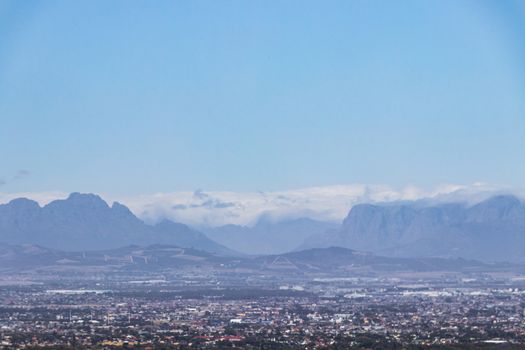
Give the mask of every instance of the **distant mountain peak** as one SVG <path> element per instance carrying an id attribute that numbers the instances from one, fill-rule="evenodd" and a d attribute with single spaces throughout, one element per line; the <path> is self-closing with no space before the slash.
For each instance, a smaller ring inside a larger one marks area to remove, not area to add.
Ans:
<path id="1" fill-rule="evenodd" d="M 512 218 L 519 220 L 525 220 L 525 207 L 517 197 L 510 195 L 499 195 L 490 198 L 473 206 L 469 210 L 470 220 L 476 222 L 496 222 L 507 221 Z"/>
<path id="2" fill-rule="evenodd" d="M 491 197 L 483 201 L 476 205 L 486 205 L 501 206 L 510 207 L 517 206 L 521 205 L 522 201 L 517 197 L 513 195 L 504 194 Z"/>
<path id="3" fill-rule="evenodd" d="M 107 207 L 109 207 L 105 201 L 99 196 L 95 194 L 89 193 L 85 193 L 73 192 L 67 197 L 66 201 L 74 203 L 79 203 L 94 204 L 103 205 Z"/>
<path id="4" fill-rule="evenodd" d="M 36 209 L 40 209 L 40 205 L 36 201 L 25 198 L 18 198 L 10 201 L 7 205 L 13 207 L 17 208 Z"/>
<path id="5" fill-rule="evenodd" d="M 148 245 L 157 243 L 177 245 L 183 247 L 192 247 L 225 254 L 236 254 L 230 250 L 207 238 L 203 233 L 190 229 L 185 225 L 167 221 L 159 226 L 148 225 L 135 216 L 125 205 L 117 202 L 113 203 L 111 207 L 99 196 L 95 194 L 84 194 L 76 192 L 71 194 L 65 199 L 53 201 L 41 208 L 36 202 L 26 199 L 13 200 L 8 204 L 0 206 L 0 242 L 15 244 L 38 244 L 49 247 L 69 250 L 73 249 L 90 250 L 105 248 L 114 248 L 132 244 Z"/>
<path id="6" fill-rule="evenodd" d="M 205 232 L 209 237 L 226 246 L 247 254 L 277 254 L 292 251 L 304 241 L 304 239 L 314 234 L 319 234 L 330 228 L 335 227 L 333 223 L 318 221 L 308 218 L 289 218 L 279 221 L 269 220 L 267 216 L 261 216 L 258 222 L 252 227 L 248 226 L 228 225 L 214 228 L 210 228 Z"/>

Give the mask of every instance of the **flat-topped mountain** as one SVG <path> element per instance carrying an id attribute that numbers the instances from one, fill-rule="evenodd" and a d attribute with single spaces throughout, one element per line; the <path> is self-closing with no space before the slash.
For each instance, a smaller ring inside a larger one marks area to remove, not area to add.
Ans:
<path id="1" fill-rule="evenodd" d="M 143 245 L 158 244 L 171 244 L 183 247 L 192 247 L 221 254 L 233 254 L 234 252 L 208 238 L 203 234 L 184 225 L 166 220 L 155 225 L 148 225 L 135 216 L 127 207 L 117 202 L 110 206 L 98 196 L 93 194 L 72 193 L 67 199 L 54 201 L 40 208 L 38 202 L 22 198 L 13 200 L 6 204 L 0 206 L 0 242 L 12 244 L 35 244 L 57 249 L 70 250 L 95 250 L 115 248 L 133 244 Z"/>
<path id="2" fill-rule="evenodd" d="M 308 238 L 302 248 L 316 247 L 339 246 L 391 256 L 408 257 L 458 257 L 478 259 L 487 261 L 496 260 L 525 261 L 525 204 L 516 197 L 500 195 L 490 198 L 473 206 L 457 203 L 423 206 L 418 203 L 366 204 L 357 205 L 352 208 L 339 229 L 330 231 Z"/>

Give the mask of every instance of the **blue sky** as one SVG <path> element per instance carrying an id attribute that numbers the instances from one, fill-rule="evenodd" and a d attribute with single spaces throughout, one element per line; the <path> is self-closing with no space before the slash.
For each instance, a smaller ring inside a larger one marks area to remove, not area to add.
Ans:
<path id="1" fill-rule="evenodd" d="M 525 186 L 525 6 L 516 1 L 218 1 L 16 1 L 0 1 L 0 192 L 77 191 L 122 195 L 189 190 L 268 191 L 352 183 L 429 186 L 445 183 L 469 183 L 480 181 L 511 186 Z"/>

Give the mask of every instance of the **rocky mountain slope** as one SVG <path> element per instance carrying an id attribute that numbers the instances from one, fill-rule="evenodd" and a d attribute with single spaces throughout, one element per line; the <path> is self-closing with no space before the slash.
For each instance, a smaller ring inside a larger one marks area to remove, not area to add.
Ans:
<path id="1" fill-rule="evenodd" d="M 171 244 L 183 247 L 192 247 L 220 254 L 235 254 L 231 250 L 211 240 L 202 233 L 194 230 L 185 225 L 168 221 L 164 221 L 155 225 L 148 225 L 135 216 L 128 208 L 121 204 L 116 202 L 110 206 L 97 195 L 73 193 L 67 199 L 54 201 L 40 208 L 37 202 L 23 198 L 17 199 L 0 206 L 0 242 L 12 244 L 33 244 L 63 250 L 95 250 L 115 248 L 133 244 L 143 245 L 158 244 Z"/>
<path id="2" fill-rule="evenodd" d="M 477 259 L 488 261 L 525 261 L 525 204 L 516 197 L 503 195 L 494 197 L 472 206 L 456 203 L 427 206 L 422 206 L 417 203 L 385 204 L 378 205 L 366 204 L 354 206 L 344 220 L 341 228 L 308 238 L 302 248 L 337 246 L 378 253 L 384 255 L 402 257 L 457 257 Z"/>
<path id="3" fill-rule="evenodd" d="M 332 223 L 313 220 L 308 218 L 303 218 L 274 222 L 263 218 L 258 221 L 256 225 L 252 227 L 235 225 L 227 225 L 215 228 L 211 228 L 204 231 L 210 238 L 237 251 L 249 254 L 277 254 L 292 251 L 308 237 L 324 232 L 328 229 L 337 227 L 337 225 Z"/>

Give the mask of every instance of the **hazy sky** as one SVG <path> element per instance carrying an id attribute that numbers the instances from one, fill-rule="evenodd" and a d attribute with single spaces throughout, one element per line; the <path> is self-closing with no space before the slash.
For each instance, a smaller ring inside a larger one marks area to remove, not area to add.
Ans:
<path id="1" fill-rule="evenodd" d="M 78 191 L 127 195 L 188 190 L 272 191 L 315 186 L 359 183 L 370 184 L 434 186 L 444 183 L 471 183 L 479 181 L 510 186 L 525 186 L 525 5 L 517 1 L 267 1 L 0 1 L 0 192 Z"/>

